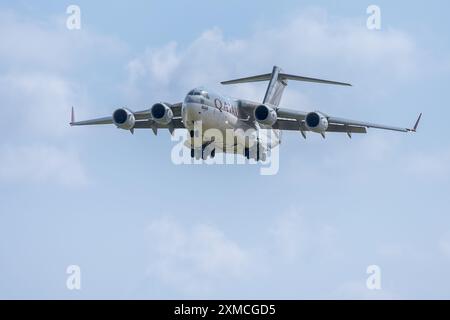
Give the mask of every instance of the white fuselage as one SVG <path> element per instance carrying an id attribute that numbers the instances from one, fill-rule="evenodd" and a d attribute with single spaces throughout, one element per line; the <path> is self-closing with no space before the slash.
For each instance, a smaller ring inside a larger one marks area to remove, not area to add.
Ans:
<path id="1" fill-rule="evenodd" d="M 198 88 L 189 92 L 182 105 L 182 119 L 184 125 L 190 132 L 201 126 L 202 133 L 202 142 L 209 142 L 213 138 L 216 146 L 222 151 L 229 150 L 238 145 L 245 148 L 251 147 L 257 141 L 266 151 L 276 146 L 280 143 L 280 136 L 278 130 L 274 130 L 270 128 L 266 128 L 258 123 L 251 123 L 240 120 L 239 100 L 220 95 L 207 90 L 203 88 Z M 230 133 L 233 133 L 234 137 L 230 137 Z"/>

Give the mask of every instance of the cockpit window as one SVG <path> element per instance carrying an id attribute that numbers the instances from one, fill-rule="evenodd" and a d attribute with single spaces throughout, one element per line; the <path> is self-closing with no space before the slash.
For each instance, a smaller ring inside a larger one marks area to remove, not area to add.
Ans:
<path id="1" fill-rule="evenodd" d="M 209 99 L 209 94 L 204 90 L 193 90 L 189 92 L 188 95 L 195 96 L 201 96 L 205 98 L 205 99 Z"/>
<path id="2" fill-rule="evenodd" d="M 206 91 L 202 91 L 201 94 L 205 99 L 209 99 L 209 96 L 207 92 Z"/>

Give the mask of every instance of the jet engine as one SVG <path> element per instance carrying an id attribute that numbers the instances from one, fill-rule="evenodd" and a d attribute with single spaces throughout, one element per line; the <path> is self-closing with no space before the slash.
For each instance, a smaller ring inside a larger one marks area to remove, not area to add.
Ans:
<path id="1" fill-rule="evenodd" d="M 319 112 L 311 112 L 306 115 L 305 120 L 306 127 L 310 130 L 314 132 L 322 133 L 325 132 L 328 128 L 329 123 L 328 122 L 327 117 Z"/>
<path id="2" fill-rule="evenodd" d="M 151 114 L 154 121 L 160 124 L 165 125 L 169 124 L 172 121 L 173 117 L 173 112 L 171 108 L 170 107 L 163 103 L 157 103 L 152 106 L 151 110 Z"/>
<path id="3" fill-rule="evenodd" d="M 134 114 L 129 110 L 124 108 L 120 108 L 120 109 L 115 110 L 113 114 L 113 121 L 115 125 L 119 128 L 126 130 L 132 130 L 134 126 L 136 121 L 135 120 Z"/>
<path id="4" fill-rule="evenodd" d="M 272 108 L 268 106 L 264 105 L 259 105 L 259 106 L 255 108 L 254 115 L 256 120 L 260 123 L 264 125 L 270 126 L 274 125 L 277 120 L 277 115 L 276 111 Z"/>

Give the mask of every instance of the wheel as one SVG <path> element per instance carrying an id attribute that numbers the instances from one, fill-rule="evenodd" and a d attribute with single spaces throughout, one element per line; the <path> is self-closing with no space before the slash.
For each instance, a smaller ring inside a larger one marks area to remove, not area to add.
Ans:
<path id="1" fill-rule="evenodd" d="M 210 152 L 209 144 L 204 144 L 202 147 L 201 151 L 202 153 L 202 158 L 203 160 L 207 160 L 208 156 Z"/>
<path id="2" fill-rule="evenodd" d="M 267 158 L 266 154 L 264 152 L 261 156 L 261 161 L 265 162 Z"/>
<path id="3" fill-rule="evenodd" d="M 244 151 L 244 156 L 248 159 L 250 159 L 250 152 L 249 148 L 245 148 Z"/>
<path id="4" fill-rule="evenodd" d="M 194 138 L 194 130 L 191 130 L 190 133 L 190 137 L 193 138 Z"/>
<path id="5" fill-rule="evenodd" d="M 260 160 L 260 146 L 258 141 L 257 145 L 256 160 L 258 163 Z"/>
<path id="6" fill-rule="evenodd" d="M 211 158 L 215 158 L 215 149 L 213 149 L 211 153 Z"/>
<path id="7" fill-rule="evenodd" d="M 191 148 L 191 158 L 194 158 L 195 156 L 195 149 Z"/>
<path id="8" fill-rule="evenodd" d="M 195 159 L 198 160 L 202 159 L 202 155 L 203 153 L 201 149 L 195 149 L 194 151 Z"/>

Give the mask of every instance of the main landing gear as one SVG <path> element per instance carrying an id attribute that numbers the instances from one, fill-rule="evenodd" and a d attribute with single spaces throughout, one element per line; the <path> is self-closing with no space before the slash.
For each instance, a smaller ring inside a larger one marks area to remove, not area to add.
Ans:
<path id="1" fill-rule="evenodd" d="M 195 158 L 197 160 L 201 159 L 205 160 L 210 156 L 211 158 L 215 158 L 216 151 L 213 144 L 214 140 L 202 144 L 201 148 L 194 148 L 193 140 L 195 134 L 193 130 L 190 131 L 191 143 L 191 158 Z"/>
<path id="2" fill-rule="evenodd" d="M 249 160 L 252 159 L 256 159 L 254 160 L 258 161 L 262 160 L 260 156 L 260 146 L 259 139 L 258 142 L 256 144 L 256 151 L 254 147 L 253 149 L 247 148 L 244 149 L 244 157 Z"/>
<path id="3" fill-rule="evenodd" d="M 201 159 L 205 160 L 210 156 L 211 158 L 215 158 L 215 155 L 216 151 L 213 147 L 211 151 L 211 143 L 205 143 L 207 144 L 203 144 L 201 148 L 192 148 L 191 146 L 191 158 L 195 158 L 197 160 Z"/>

